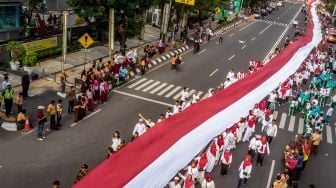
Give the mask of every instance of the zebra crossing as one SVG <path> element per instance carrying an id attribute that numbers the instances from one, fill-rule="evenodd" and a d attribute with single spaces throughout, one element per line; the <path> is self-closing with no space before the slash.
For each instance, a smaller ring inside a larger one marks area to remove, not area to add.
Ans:
<path id="1" fill-rule="evenodd" d="M 304 131 L 304 119 L 301 117 L 293 116 L 283 112 L 274 111 L 273 115 L 274 119 L 276 119 L 278 124 L 278 128 L 284 130 L 295 133 L 296 134 L 302 134 Z M 328 143 L 331 144 L 336 143 L 336 127 L 332 125 L 331 126 L 327 125 L 325 125 L 321 134 L 322 136 L 322 140 L 324 140 Z"/>
<path id="2" fill-rule="evenodd" d="M 254 21 L 259 22 L 263 22 L 269 24 L 282 26 L 289 27 L 290 25 L 289 24 L 281 23 L 280 22 L 265 20 L 257 19 Z"/>
<path id="3" fill-rule="evenodd" d="M 175 100 L 180 100 L 183 88 L 183 87 L 178 85 L 170 84 L 150 79 L 144 78 L 142 78 L 127 86 L 128 89 L 131 89 L 155 95 Z M 203 91 L 198 91 L 194 89 L 189 89 L 189 96 L 192 96 L 193 94 L 197 95 L 201 99 L 206 99 L 208 95 L 209 94 Z"/>

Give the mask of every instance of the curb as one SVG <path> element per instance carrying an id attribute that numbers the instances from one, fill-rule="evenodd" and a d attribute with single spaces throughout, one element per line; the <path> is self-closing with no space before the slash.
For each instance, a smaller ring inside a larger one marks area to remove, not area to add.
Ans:
<path id="1" fill-rule="evenodd" d="M 223 33 L 231 30 L 235 28 L 235 27 L 243 22 L 242 20 L 237 21 L 239 22 L 235 22 L 235 23 L 220 29 L 218 29 L 214 32 L 214 36 L 217 36 Z"/>

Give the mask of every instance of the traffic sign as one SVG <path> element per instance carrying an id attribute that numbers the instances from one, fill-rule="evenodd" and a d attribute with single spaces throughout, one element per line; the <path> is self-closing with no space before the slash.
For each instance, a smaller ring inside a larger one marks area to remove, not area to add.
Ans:
<path id="1" fill-rule="evenodd" d="M 218 7 L 215 8 L 215 13 L 218 13 L 216 14 L 220 13 L 221 9 Z"/>
<path id="2" fill-rule="evenodd" d="M 81 37 L 80 37 L 78 41 L 79 41 L 79 42 L 84 48 L 88 48 L 90 46 L 94 43 L 94 41 L 88 33 L 86 33 Z"/>
<path id="3" fill-rule="evenodd" d="M 195 0 L 175 0 L 176 3 L 180 3 L 194 6 L 195 4 Z"/>

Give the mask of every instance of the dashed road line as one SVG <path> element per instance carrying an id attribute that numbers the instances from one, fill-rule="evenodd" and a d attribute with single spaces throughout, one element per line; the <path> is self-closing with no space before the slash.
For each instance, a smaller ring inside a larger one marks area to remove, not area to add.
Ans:
<path id="1" fill-rule="evenodd" d="M 245 29 L 255 23 L 254 20 L 253 22 L 247 25 L 240 29 L 238 30 L 241 31 Z"/>
<path id="2" fill-rule="evenodd" d="M 201 54 L 207 51 L 207 49 L 204 49 L 198 53 L 196 54 Z"/>
<path id="3" fill-rule="evenodd" d="M 210 77 L 212 77 L 219 69 L 218 68 L 212 72 L 209 76 Z"/>
<path id="4" fill-rule="evenodd" d="M 241 49 L 243 50 L 247 45 L 244 45 Z"/>
<path id="5" fill-rule="evenodd" d="M 236 56 L 234 55 L 232 55 L 228 60 L 230 61 L 231 60 Z"/>
<path id="6" fill-rule="evenodd" d="M 255 39 L 255 37 L 254 37 L 250 40 L 254 41 Z"/>
<path id="7" fill-rule="evenodd" d="M 259 31 L 259 35 L 260 35 L 265 32 L 268 28 L 272 26 L 272 24 L 269 25 L 264 29 L 260 32 Z"/>
<path id="8" fill-rule="evenodd" d="M 234 36 L 234 33 L 232 33 L 228 36 L 230 37 Z"/>

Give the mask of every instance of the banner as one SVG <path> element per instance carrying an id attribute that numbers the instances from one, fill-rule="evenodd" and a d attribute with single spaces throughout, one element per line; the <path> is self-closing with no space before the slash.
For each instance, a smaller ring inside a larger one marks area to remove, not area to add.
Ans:
<path id="1" fill-rule="evenodd" d="M 44 50 L 50 48 L 56 47 L 57 45 L 57 37 L 51 37 L 46 39 L 38 40 L 26 43 L 23 43 L 23 45 L 26 49 L 28 51 L 39 51 Z"/>
<path id="2" fill-rule="evenodd" d="M 195 0 L 175 0 L 176 3 L 180 3 L 194 6 L 195 4 Z"/>

